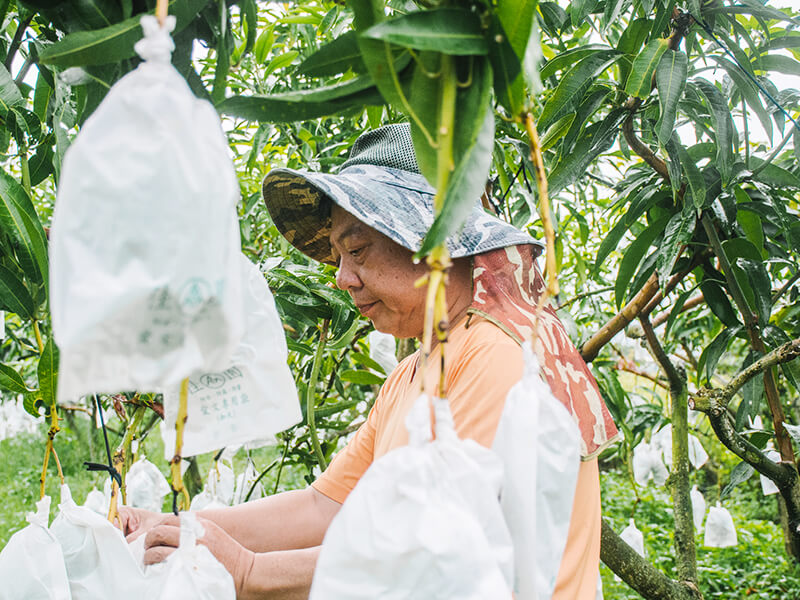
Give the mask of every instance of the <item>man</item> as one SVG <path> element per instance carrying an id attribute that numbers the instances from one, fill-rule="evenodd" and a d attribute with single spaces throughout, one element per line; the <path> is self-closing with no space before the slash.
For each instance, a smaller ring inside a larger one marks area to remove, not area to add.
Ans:
<path id="1" fill-rule="evenodd" d="M 422 337 L 425 290 L 413 285 L 427 268 L 412 261 L 412 251 L 418 248 L 433 219 L 433 191 L 419 173 L 407 124 L 387 126 L 360 136 L 349 158 L 336 175 L 305 173 L 276 168 L 264 180 L 263 195 L 277 228 L 294 246 L 314 259 L 338 265 L 337 283 L 378 330 L 400 337 Z M 366 422 L 312 486 L 226 509 L 200 511 L 207 532 L 202 540 L 233 575 L 239 598 L 307 598 L 320 545 L 328 526 L 351 489 L 374 460 L 408 441 L 403 419 L 423 384 L 433 394 L 438 384 L 441 347 L 436 346 L 423 373 L 418 352 L 405 359 L 387 378 Z M 507 391 L 520 379 L 523 367 L 521 343 L 532 335 L 536 303 L 544 285 L 533 264 L 540 247 L 525 233 L 485 213 L 477 203 L 462 231 L 447 241 L 454 263 L 449 273 L 447 296 L 450 325 L 445 378 L 457 434 L 491 447 Z M 593 379 L 550 308 L 541 314 L 536 345 L 544 373 L 556 397 L 564 403 L 576 419 L 581 430 L 584 461 L 580 468 L 569 534 L 553 597 L 562 600 L 587 600 L 595 598 L 600 538 L 600 500 L 596 455 L 618 435 Z M 146 562 L 160 562 L 179 542 L 177 519 L 137 510 L 122 510 L 122 525 L 130 540 L 146 532 Z"/>

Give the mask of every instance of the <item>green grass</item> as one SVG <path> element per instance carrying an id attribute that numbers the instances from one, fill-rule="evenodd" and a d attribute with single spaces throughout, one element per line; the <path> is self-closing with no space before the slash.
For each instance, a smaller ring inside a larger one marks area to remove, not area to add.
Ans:
<path id="1" fill-rule="evenodd" d="M 46 438 L 47 427 L 42 423 L 40 435 L 23 435 L 0 441 L 0 550 L 4 547 L 13 533 L 26 526 L 25 514 L 34 509 L 39 496 L 39 483 Z M 86 418 L 74 418 L 62 421 L 62 431 L 55 437 L 55 447 L 61 461 L 65 479 L 76 502 L 80 504 L 94 487 L 102 491 L 107 475 L 103 473 L 89 472 L 83 466 L 84 461 L 106 463 L 105 448 L 101 431 Z M 169 468 L 164 456 L 163 444 L 156 426 L 142 443 L 143 452 L 168 478 Z M 277 491 L 305 487 L 304 468 L 285 465 Z M 46 481 L 46 493 L 51 496 L 51 519 L 57 514 L 60 495 L 58 474 L 51 458 Z M 279 456 L 275 447 L 265 447 L 251 451 L 250 456 L 259 472 Z M 196 457 L 201 475 L 204 481 L 213 461 L 214 452 Z M 242 449 L 234 457 L 234 470 L 237 475 L 244 470 L 248 457 Z M 273 468 L 261 481 L 268 494 L 274 490 L 277 469 Z M 110 432 L 109 439 L 113 451 L 120 437 Z M 163 509 L 168 511 L 171 506 L 171 495 L 165 498 Z M 109 424 L 112 429 L 119 427 L 119 422 L 115 419 Z"/>
<path id="2" fill-rule="evenodd" d="M 735 488 L 732 496 L 722 503 L 731 512 L 738 535 L 738 547 L 720 549 L 703 547 L 702 529 L 696 536 L 698 570 L 701 590 L 705 599 L 725 599 L 800 600 L 800 565 L 791 562 L 784 550 L 782 533 L 778 521 L 776 496 L 763 497 L 758 477 L 754 475 L 751 479 Z M 641 489 L 639 503 L 632 493 L 628 477 L 617 471 L 601 474 L 601 482 L 604 516 L 618 533 L 627 526 L 630 517 L 634 517 L 637 525 L 644 535 L 646 555 L 650 561 L 667 574 L 674 577 L 673 523 L 671 503 L 667 489 L 651 486 Z M 615 581 L 614 575 L 605 565 L 601 565 L 605 599 L 630 600 L 642 598 L 622 581 Z M 705 490 L 707 505 L 716 500 L 718 487 Z"/>

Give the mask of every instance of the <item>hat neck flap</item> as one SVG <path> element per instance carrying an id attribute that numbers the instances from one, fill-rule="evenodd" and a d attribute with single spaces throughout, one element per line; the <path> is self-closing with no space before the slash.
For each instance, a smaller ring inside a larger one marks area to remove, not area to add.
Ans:
<path id="1" fill-rule="evenodd" d="M 582 455 L 585 461 L 594 457 L 619 437 L 619 433 L 590 370 L 569 338 L 564 327 L 551 306 L 542 309 L 534 349 L 539 359 L 542 371 L 554 395 L 572 414 L 580 429 L 582 441 Z M 473 302 L 469 309 L 470 314 L 477 314 L 492 322 L 521 344 L 532 337 L 538 300 L 545 289 L 544 281 L 534 262 L 541 249 L 534 245 L 516 245 L 490 251 L 473 256 Z"/>

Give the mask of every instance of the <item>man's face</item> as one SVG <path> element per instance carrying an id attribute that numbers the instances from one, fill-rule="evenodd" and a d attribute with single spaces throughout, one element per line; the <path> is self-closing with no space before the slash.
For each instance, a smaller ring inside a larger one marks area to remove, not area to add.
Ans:
<path id="1" fill-rule="evenodd" d="M 423 329 L 426 286 L 415 288 L 414 283 L 428 271 L 423 263 L 415 265 L 412 261 L 412 253 L 362 222 L 333 203 L 332 210 L 332 226 L 330 238 L 334 258 L 338 261 L 337 285 L 340 289 L 348 291 L 360 312 L 371 320 L 376 329 L 399 338 L 420 337 Z"/>

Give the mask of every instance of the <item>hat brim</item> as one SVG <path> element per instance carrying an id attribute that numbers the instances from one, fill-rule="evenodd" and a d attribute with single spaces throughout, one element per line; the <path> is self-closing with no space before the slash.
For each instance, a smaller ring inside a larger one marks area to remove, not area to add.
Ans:
<path id="1" fill-rule="evenodd" d="M 334 264 L 329 238 L 331 230 L 330 203 L 336 204 L 366 224 L 413 252 L 418 250 L 433 221 L 433 200 L 435 192 L 422 175 L 394 168 L 371 165 L 353 165 L 336 174 L 314 173 L 280 168 L 272 170 L 263 180 L 262 193 L 271 218 L 282 235 L 296 248 L 308 256 L 323 263 Z M 523 244 L 542 245 L 528 234 L 486 213 L 477 202 L 461 231 L 450 236 L 446 243 L 451 256 L 455 258 L 483 253 L 497 248 Z"/>

